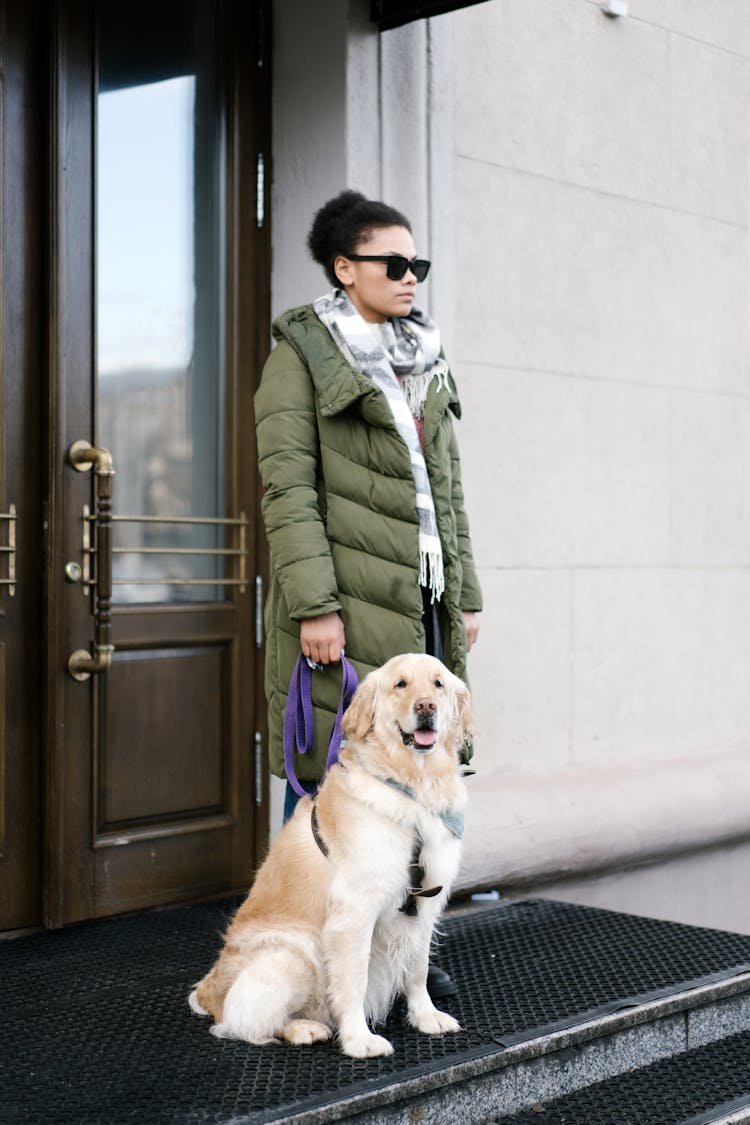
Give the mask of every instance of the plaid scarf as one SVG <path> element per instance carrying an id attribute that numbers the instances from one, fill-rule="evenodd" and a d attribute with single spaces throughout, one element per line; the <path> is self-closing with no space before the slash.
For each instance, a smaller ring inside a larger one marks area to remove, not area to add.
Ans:
<path id="1" fill-rule="evenodd" d="M 414 418 L 423 418 L 427 390 L 433 379 L 438 379 L 438 389 L 447 389 L 447 365 L 440 355 L 440 338 L 437 324 L 416 308 L 406 318 L 392 318 L 380 328 L 386 345 L 381 344 L 342 289 L 334 289 L 312 303 L 316 314 L 328 330 L 348 363 L 374 382 L 385 395 L 396 426 L 409 451 L 416 492 L 416 509 L 419 521 L 419 584 L 430 589 L 433 601 L 439 600 L 444 590 L 443 558 L 428 474 Z"/>

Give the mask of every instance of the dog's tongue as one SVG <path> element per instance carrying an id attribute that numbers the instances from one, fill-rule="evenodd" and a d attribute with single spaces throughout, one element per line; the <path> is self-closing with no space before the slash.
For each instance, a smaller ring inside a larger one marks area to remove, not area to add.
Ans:
<path id="1" fill-rule="evenodd" d="M 414 740 L 417 745 L 423 747 L 431 747 L 436 742 L 436 732 L 432 730 L 424 730 L 416 729 L 413 734 Z"/>

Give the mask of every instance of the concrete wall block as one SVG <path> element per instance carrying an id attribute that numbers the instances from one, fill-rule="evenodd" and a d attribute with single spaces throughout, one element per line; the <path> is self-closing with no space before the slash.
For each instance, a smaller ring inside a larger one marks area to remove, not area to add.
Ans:
<path id="1" fill-rule="evenodd" d="M 457 74 L 457 152 L 461 155 L 629 196 L 666 201 L 669 188 L 669 106 L 662 86 L 668 70 L 669 35 L 634 21 L 623 21 L 616 27 L 591 4 L 573 0 L 557 4 L 544 0 L 508 0 L 460 11 L 455 14 Z"/>
<path id="2" fill-rule="evenodd" d="M 382 121 L 378 110 L 380 95 L 380 44 L 377 29 L 370 19 L 368 0 L 349 0 L 349 10 L 346 61 L 346 150 L 347 184 L 371 198 L 380 198 L 382 183 Z"/>
<path id="3" fill-rule="evenodd" d="M 670 555 L 673 565 L 724 566 L 749 566 L 750 560 L 750 399 L 736 397 L 685 393 L 672 394 L 671 413 L 671 446 Z"/>
<path id="4" fill-rule="evenodd" d="M 543 897 L 681 922 L 688 924 L 750 934 L 750 899 L 747 894 L 747 874 L 750 863 L 750 840 L 746 840 L 671 857 L 661 862 L 586 878 L 577 878 L 530 889 L 528 893 L 534 897 Z"/>
<path id="5" fill-rule="evenodd" d="M 384 199 L 403 210 L 411 220 L 416 244 L 426 248 L 429 240 L 428 220 L 429 212 L 429 170 L 427 137 L 428 91 L 427 30 L 424 21 L 418 21 L 381 35 L 381 70 L 380 103 L 382 122 L 382 194 Z"/>
<path id="6" fill-rule="evenodd" d="M 456 170 L 457 234 L 457 359 L 464 362 L 566 373 L 639 383 L 745 393 L 747 389 L 747 311 L 748 271 L 746 230 L 627 200 L 622 200 L 459 157 Z"/>
<path id="7" fill-rule="evenodd" d="M 455 233 L 454 222 L 455 204 L 454 181 L 454 57 L 452 27 L 449 16 L 427 21 L 428 92 L 429 106 L 428 122 L 429 212 L 429 255 L 433 262 L 429 283 L 429 311 L 440 326 L 443 343 L 448 357 L 453 356 L 455 349 Z"/>
<path id="8" fill-rule="evenodd" d="M 674 31 L 683 37 L 702 41 L 720 48 L 726 52 L 750 59 L 750 10 L 744 0 L 629 0 L 630 19 L 656 27 Z"/>
<path id="9" fill-rule="evenodd" d="M 750 666 L 750 570 L 715 570 L 635 570 L 577 571 L 575 575 L 573 617 L 573 755 L 579 761 L 625 760 L 631 755 L 677 756 L 715 749 L 724 750 L 747 745 L 750 728 L 750 695 L 746 671 Z"/>
<path id="10" fill-rule="evenodd" d="M 580 889 L 594 885 L 580 875 L 621 869 L 704 849 L 734 847 L 747 836 L 747 810 L 750 793 L 750 763 L 746 744 L 729 754 L 716 749 L 686 758 L 642 756 L 634 749 L 628 760 L 607 765 L 600 762 L 533 772 L 485 771 L 467 780 L 469 799 L 466 831 L 457 888 L 481 886 L 526 889 L 548 883 L 545 893 L 553 894 L 552 879 L 558 888 L 579 876 Z M 726 885 L 717 878 L 717 889 L 701 906 L 705 918 L 711 905 L 732 903 L 740 868 L 727 866 Z M 664 896 L 663 910 L 673 910 L 684 896 L 683 910 L 700 903 L 700 894 L 685 893 L 689 889 L 675 877 L 674 888 Z M 696 882 L 705 898 L 706 880 Z M 643 867 L 644 879 L 655 868 Z M 657 909 L 644 912 L 669 917 Z M 559 896 L 577 902 L 567 892 Z"/>
<path id="11" fill-rule="evenodd" d="M 469 660 L 475 712 L 475 763 L 478 771 L 552 769 L 565 763 L 569 754 L 570 706 L 570 579 L 566 572 L 550 571 L 484 570 L 479 572 L 487 607 L 482 615 L 480 639 Z"/>
<path id="12" fill-rule="evenodd" d="M 469 8 L 456 14 L 458 115 L 457 152 L 465 156 L 608 192 L 744 224 L 747 212 L 747 112 L 737 112 L 737 106 L 746 106 L 750 89 L 750 62 L 707 42 L 672 33 L 647 18 L 607 20 L 593 3 L 572 0 L 554 5 L 547 0 L 510 0 L 478 8 Z M 740 26 L 749 21 L 738 14 Z"/>
<path id="13" fill-rule="evenodd" d="M 476 555 L 481 565 L 548 567 L 619 565 L 665 565 L 669 558 L 671 468 L 669 461 L 670 393 L 656 389 L 473 365 L 462 367 L 460 385 L 464 414 L 458 429 L 465 489 Z"/>
<path id="14" fill-rule="evenodd" d="M 739 57 L 722 49 L 711 48 L 684 35 L 671 35 L 668 73 L 669 91 L 665 92 L 670 108 L 668 157 L 670 177 L 668 197 L 671 205 L 704 215 L 711 215 L 746 229 L 748 221 L 748 151 L 750 115 L 750 59 Z M 738 27 L 750 28 L 748 9 L 740 13 L 738 4 L 724 3 L 724 9 L 735 11 Z"/>
<path id="15" fill-rule="evenodd" d="M 377 36 L 377 89 L 375 99 L 371 98 L 372 46 L 367 46 L 369 64 L 363 89 L 358 85 L 360 69 L 357 58 L 351 58 L 349 84 L 352 98 L 358 103 L 356 131 L 352 126 L 351 152 L 357 147 L 359 164 L 377 170 L 378 187 L 365 190 L 402 210 L 411 222 L 418 256 L 438 259 L 436 267 L 418 292 L 418 306 L 436 316 L 450 347 L 452 343 L 453 300 L 452 223 L 452 117 L 453 107 L 451 74 L 452 44 L 449 27 L 442 20 L 437 28 L 423 19 Z M 366 179 L 369 185 L 376 179 L 373 170 Z M 367 36 L 361 28 L 360 40 Z"/>
<path id="16" fill-rule="evenodd" d="M 346 136 L 346 0 L 334 0 L 322 6 L 311 6 L 304 0 L 280 0 L 273 8 L 273 173 L 272 196 L 273 221 L 272 246 L 274 263 L 271 298 L 273 316 L 291 306 L 306 303 L 330 287 L 321 269 L 308 257 L 305 242 L 314 211 L 346 184 L 346 149 L 341 140 Z"/>

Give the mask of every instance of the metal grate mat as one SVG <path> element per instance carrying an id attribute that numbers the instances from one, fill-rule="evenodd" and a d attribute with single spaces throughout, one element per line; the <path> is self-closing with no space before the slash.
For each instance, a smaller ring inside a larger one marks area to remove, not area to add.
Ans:
<path id="1" fill-rule="evenodd" d="M 396 1047 L 392 1058 L 361 1061 L 344 1058 L 332 1043 L 297 1049 L 281 1044 L 258 1048 L 209 1036 L 207 1022 L 190 1014 L 186 1001 L 190 987 L 212 966 L 232 904 L 197 906 L 93 923 L 0 944 L 0 960 L 5 988 L 0 1036 L 0 1122 L 54 1125 L 136 1122 L 147 1125 L 275 1121 L 292 1110 L 311 1109 L 498 1052 L 502 1047 L 655 997 L 680 992 L 704 982 L 733 976 L 750 969 L 750 937 L 554 902 L 538 900 L 447 918 L 435 960 L 454 977 L 458 994 L 443 1005 L 461 1021 L 463 1033 L 442 1038 L 427 1037 L 403 1027 L 403 1011 L 396 1005 L 384 1030 Z"/>

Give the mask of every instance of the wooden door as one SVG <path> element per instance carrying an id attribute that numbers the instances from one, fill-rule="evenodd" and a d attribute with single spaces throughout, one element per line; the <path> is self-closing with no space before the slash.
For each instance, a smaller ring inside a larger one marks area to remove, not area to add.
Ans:
<path id="1" fill-rule="evenodd" d="M 246 887 L 267 830 L 255 606 L 260 565 L 251 402 L 268 337 L 268 231 L 263 210 L 268 85 L 261 4 L 196 0 L 68 0 L 53 8 L 50 150 L 49 389 L 50 394 L 47 747 L 47 920 L 51 924 L 216 895 Z"/>
<path id="2" fill-rule="evenodd" d="M 41 128 L 46 110 L 43 45 L 46 41 L 43 13 L 37 3 L 15 4 L 5 1 L 0 6 L 0 289 L 0 931 L 36 926 L 41 920 L 41 741 L 44 674 L 41 615 L 44 548 L 42 521 L 42 473 L 44 462 L 43 394 L 44 336 L 38 332 L 43 299 L 43 234 L 46 203 L 43 176 Z"/>

